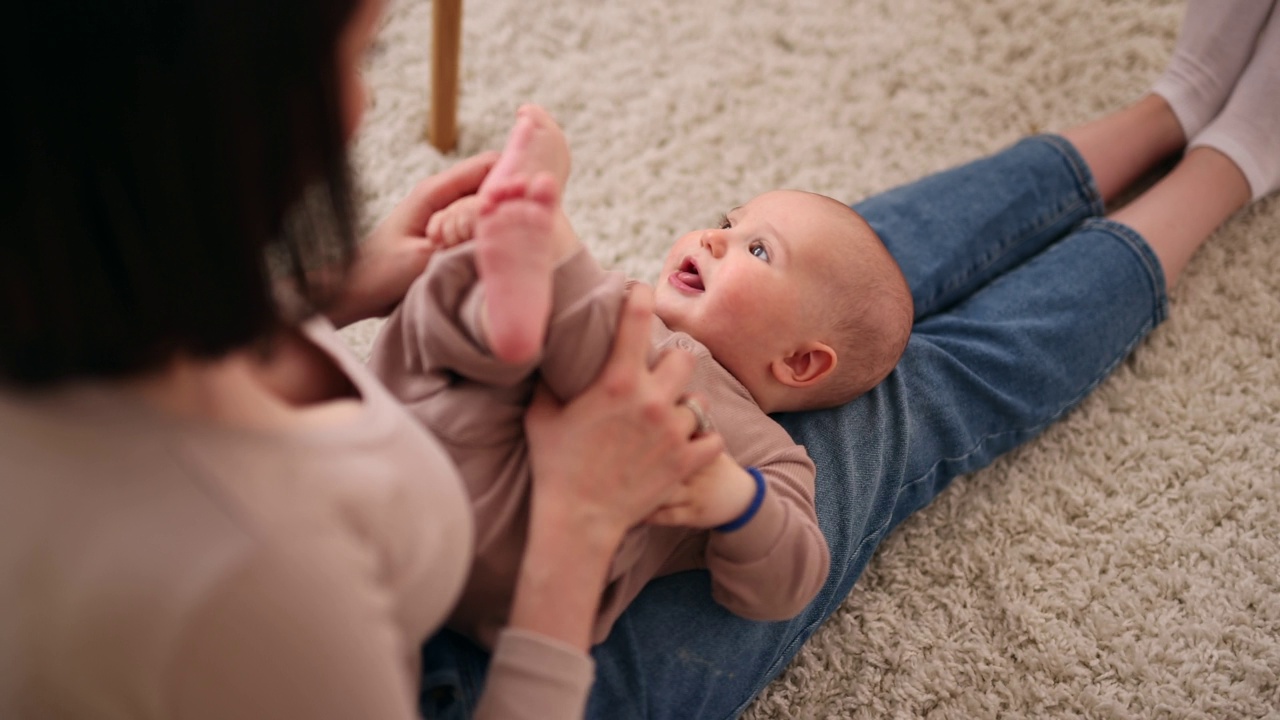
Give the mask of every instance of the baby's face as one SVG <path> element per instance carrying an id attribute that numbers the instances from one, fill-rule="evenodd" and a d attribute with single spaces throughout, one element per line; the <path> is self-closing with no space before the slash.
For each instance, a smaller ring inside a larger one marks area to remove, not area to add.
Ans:
<path id="1" fill-rule="evenodd" d="M 719 227 L 690 232 L 679 238 L 669 252 L 655 288 L 656 313 L 671 329 L 687 333 L 706 345 L 715 358 L 756 394 L 752 384 L 763 381 L 770 361 L 791 351 L 796 343 L 812 339 L 820 322 L 813 298 L 815 279 L 823 276 L 821 270 L 849 221 L 828 199 L 799 191 L 773 191 L 759 196 L 729 212 Z"/>

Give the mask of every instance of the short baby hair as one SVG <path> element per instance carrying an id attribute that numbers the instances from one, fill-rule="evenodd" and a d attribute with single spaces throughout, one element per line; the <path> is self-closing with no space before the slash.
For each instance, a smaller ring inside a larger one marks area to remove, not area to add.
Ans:
<path id="1" fill-rule="evenodd" d="M 31 388 L 70 379 L 135 375 L 160 366 L 177 355 L 211 359 L 260 341 L 290 319 L 278 303 L 265 255 L 270 251 L 288 271 L 308 305 L 319 307 L 334 291 L 307 278 L 306 267 L 349 264 L 354 245 L 354 215 L 335 47 L 359 0 L 176 0 L 124 3 L 41 0 L 7 8 L 9 32 L 0 50 L 6 109 L 0 116 L 0 151 L 6 166 L 0 213 L 5 235 L 0 247 L 0 382 Z M 32 61 L 50 55 L 50 28 L 57 28 L 57 61 Z"/>
<path id="2" fill-rule="evenodd" d="M 910 290 L 898 265 L 874 231 L 858 213 L 837 200 L 820 195 L 838 212 L 847 217 L 847 233 L 833 240 L 833 250 L 809 296 L 810 312 L 818 314 L 819 327 L 826 329 L 824 341 L 836 351 L 837 364 L 831 375 L 813 388 L 803 402 L 806 409 L 838 406 L 862 395 L 881 382 L 895 367 L 906 347 L 913 323 L 914 307 Z"/>

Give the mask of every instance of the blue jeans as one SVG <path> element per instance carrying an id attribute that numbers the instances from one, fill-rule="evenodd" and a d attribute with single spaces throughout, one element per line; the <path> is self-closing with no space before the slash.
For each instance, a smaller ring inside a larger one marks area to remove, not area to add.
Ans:
<path id="1" fill-rule="evenodd" d="M 1161 268 L 1146 242 L 1131 229 L 1099 217 L 1104 209 L 1087 166 L 1067 140 L 1037 135 L 992 156 L 872 197 L 853 207 L 868 220 L 901 265 L 913 293 L 917 318 L 912 337 L 896 370 L 870 393 L 836 409 L 779 415 L 775 418 L 808 450 L 817 465 L 817 515 L 833 556 L 830 575 L 821 592 L 799 616 L 786 622 L 760 623 L 733 616 L 713 601 L 705 572 L 688 572 L 654 580 L 620 618 L 607 641 L 593 651 L 598 671 L 587 715 L 599 718 L 727 718 L 737 716 L 784 668 L 818 626 L 838 608 L 888 532 L 939 494 L 954 477 L 977 470 L 1042 431 L 1090 392 L 1164 316 L 1167 302 Z M 461 638 L 444 631 L 424 647 L 424 717 L 465 717 L 483 682 L 485 655 Z"/>

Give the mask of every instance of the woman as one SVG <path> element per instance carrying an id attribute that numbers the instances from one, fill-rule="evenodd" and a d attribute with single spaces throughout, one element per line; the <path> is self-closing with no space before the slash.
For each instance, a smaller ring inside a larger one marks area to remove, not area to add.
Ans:
<path id="1" fill-rule="evenodd" d="M 345 281 L 353 217 L 345 150 L 365 104 L 358 66 L 375 30 L 384 0 L 189 1 L 146 4 L 39 2 L 15 10 L 17 32 L 2 52 L 11 109 L 4 119 L 5 196 L 0 278 L 0 620 L 0 716 L 8 718 L 413 718 L 417 649 L 454 604 L 469 562 L 472 530 L 464 493 L 442 450 L 343 348 L 326 320 L 308 317 L 314 305 L 342 323 L 384 311 L 399 298 L 431 253 L 423 237 L 430 213 L 476 188 L 495 158 L 484 155 L 424 183 L 378 227 Z M 537 453 L 534 515 L 511 624 L 499 640 L 482 717 L 550 717 L 579 715 L 592 674 L 586 642 L 607 567 L 623 532 L 655 508 L 671 486 L 720 452 L 714 435 L 691 440 L 697 418 L 676 401 L 691 372 L 690 358 L 675 354 L 646 370 L 644 352 L 650 301 L 641 296 L 627 306 L 611 363 L 584 402 L 565 410 L 544 406 L 533 447 L 553 443 L 557 454 Z M 67 51 L 58 63 L 42 63 L 43 29 L 56 26 Z M 562 437 L 580 418 L 595 430 Z"/>

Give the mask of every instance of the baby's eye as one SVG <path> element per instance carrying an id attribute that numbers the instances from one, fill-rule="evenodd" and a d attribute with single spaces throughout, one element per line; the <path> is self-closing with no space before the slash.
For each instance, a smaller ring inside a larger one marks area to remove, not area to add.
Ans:
<path id="1" fill-rule="evenodd" d="M 766 263 L 770 261 L 769 251 L 763 242 L 759 241 L 752 241 L 749 246 L 749 250 L 752 255 L 766 262 Z"/>
<path id="2" fill-rule="evenodd" d="M 717 226 L 720 229 L 729 229 L 732 225 L 727 215 L 721 214 L 718 221 Z"/>

